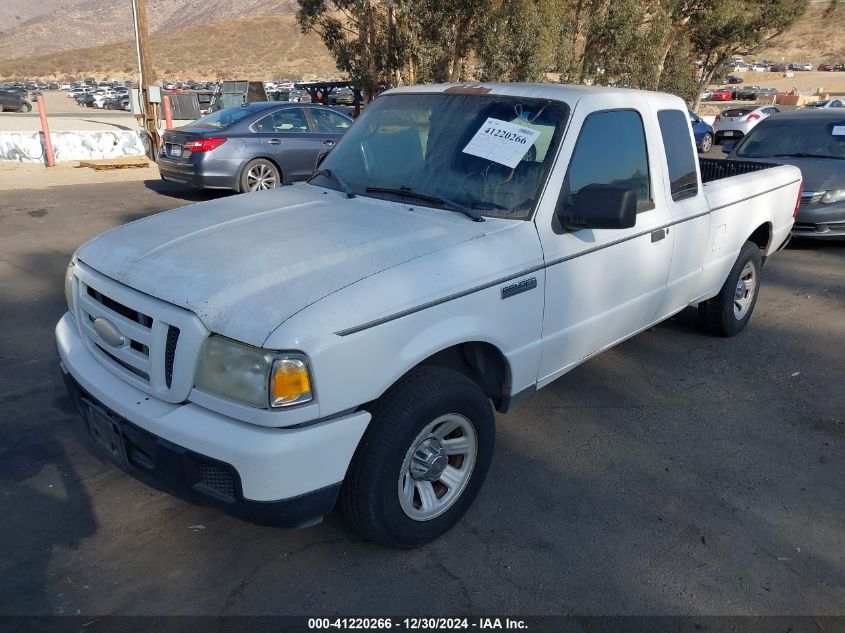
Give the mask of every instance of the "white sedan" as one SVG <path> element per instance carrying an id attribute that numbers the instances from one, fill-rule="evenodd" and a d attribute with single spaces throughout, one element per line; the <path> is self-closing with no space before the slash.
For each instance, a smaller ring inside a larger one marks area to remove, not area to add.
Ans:
<path id="1" fill-rule="evenodd" d="M 755 126 L 761 121 L 780 111 L 774 106 L 762 106 L 758 107 L 753 106 L 726 109 L 716 116 L 713 126 L 715 134 L 715 142 L 720 145 L 723 141 L 738 140 L 745 136 Z"/>

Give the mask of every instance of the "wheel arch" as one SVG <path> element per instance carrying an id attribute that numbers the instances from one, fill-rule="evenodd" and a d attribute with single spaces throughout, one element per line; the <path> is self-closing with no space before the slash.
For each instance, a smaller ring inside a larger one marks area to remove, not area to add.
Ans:
<path id="1" fill-rule="evenodd" d="M 394 385 L 419 366 L 438 366 L 454 370 L 466 376 L 478 385 L 490 399 L 497 411 L 506 412 L 510 405 L 512 377 L 510 364 L 504 353 L 495 345 L 489 342 L 480 340 L 469 340 L 451 345 L 429 355 L 412 366 L 393 382 Z"/>
<path id="2" fill-rule="evenodd" d="M 754 244 L 760 249 L 763 261 L 763 264 L 765 264 L 767 254 L 772 244 L 773 230 L 772 222 L 764 222 L 757 227 L 748 237 L 746 241 L 748 241 Z"/>

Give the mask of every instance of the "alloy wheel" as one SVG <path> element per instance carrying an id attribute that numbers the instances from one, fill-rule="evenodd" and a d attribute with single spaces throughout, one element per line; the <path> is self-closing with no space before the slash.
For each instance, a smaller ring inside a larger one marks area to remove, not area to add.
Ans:
<path id="1" fill-rule="evenodd" d="M 263 164 L 259 164 L 250 168 L 247 174 L 247 183 L 249 191 L 257 191 L 275 188 L 278 184 L 278 176 L 270 166 Z"/>

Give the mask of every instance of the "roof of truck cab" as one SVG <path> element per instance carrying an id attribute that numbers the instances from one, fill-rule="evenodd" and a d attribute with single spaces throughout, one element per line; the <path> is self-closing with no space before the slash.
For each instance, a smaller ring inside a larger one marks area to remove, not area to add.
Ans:
<path id="1" fill-rule="evenodd" d="M 549 82 L 535 83 L 480 83 L 442 84 L 418 85 L 393 88 L 383 94 L 413 93 L 437 93 L 452 92 L 460 94 L 495 94 L 507 96 L 517 96 L 533 98 L 548 98 L 573 103 L 586 96 L 611 95 L 623 97 L 635 94 L 644 94 L 663 99 L 668 98 L 681 99 L 666 93 L 599 86 L 591 86 L 563 84 Z"/>

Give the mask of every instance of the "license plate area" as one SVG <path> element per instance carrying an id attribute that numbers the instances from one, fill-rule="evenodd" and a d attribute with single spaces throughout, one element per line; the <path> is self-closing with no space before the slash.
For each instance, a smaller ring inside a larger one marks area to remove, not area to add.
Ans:
<path id="1" fill-rule="evenodd" d="M 168 144 L 168 155 L 174 158 L 178 158 L 182 157 L 183 151 L 183 147 L 180 145 L 172 144 Z"/>
<path id="2" fill-rule="evenodd" d="M 118 464 L 125 467 L 128 463 L 125 440 L 119 424 L 115 423 L 107 413 L 99 407 L 90 402 L 83 401 L 88 431 L 100 447 L 104 449 Z"/>
<path id="3" fill-rule="evenodd" d="M 732 131 L 726 131 L 725 133 L 724 131 L 724 136 L 734 136 L 734 132 Z"/>

